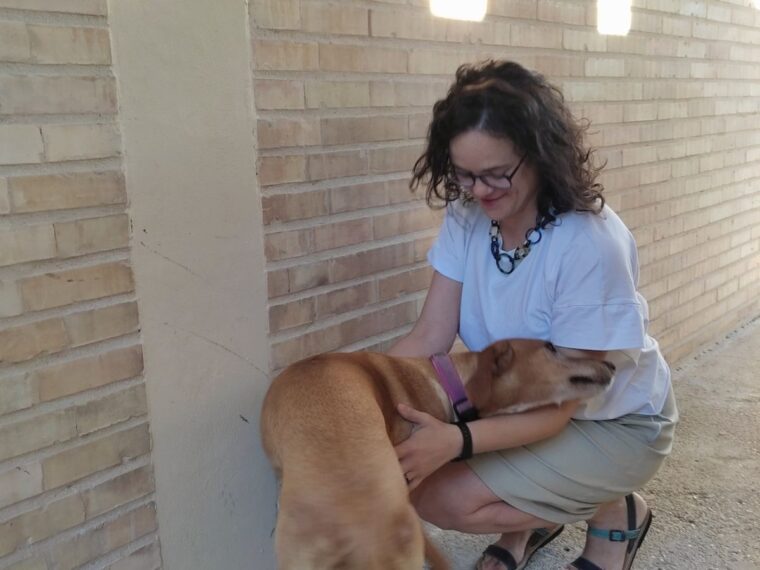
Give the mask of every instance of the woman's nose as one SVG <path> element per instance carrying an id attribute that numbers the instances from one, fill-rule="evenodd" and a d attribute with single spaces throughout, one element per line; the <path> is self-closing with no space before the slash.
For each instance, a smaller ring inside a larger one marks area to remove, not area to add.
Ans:
<path id="1" fill-rule="evenodd" d="M 480 198 L 488 196 L 493 190 L 493 189 L 484 183 L 480 178 L 476 178 L 473 186 L 471 192 L 476 198 Z"/>

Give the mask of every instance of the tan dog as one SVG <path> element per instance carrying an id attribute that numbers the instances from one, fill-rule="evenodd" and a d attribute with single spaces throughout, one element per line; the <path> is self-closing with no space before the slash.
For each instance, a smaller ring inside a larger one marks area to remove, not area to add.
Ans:
<path id="1" fill-rule="evenodd" d="M 393 447 L 409 436 L 413 426 L 396 413 L 397 403 L 405 403 L 447 422 L 453 420 L 453 411 L 428 359 L 392 357 L 376 353 L 327 353 L 292 364 L 275 379 L 265 399 L 261 419 L 262 436 L 265 449 L 282 483 L 275 540 L 279 568 L 283 570 L 422 570 L 425 556 L 436 570 L 449 567 L 424 536 L 420 520 L 410 502 L 406 484 Z M 586 358 L 570 358 L 557 352 L 551 344 L 533 340 L 497 341 L 483 351 L 455 354 L 451 357 L 466 387 L 467 395 L 483 416 L 595 396 L 610 383 L 614 367 L 610 364 Z"/>

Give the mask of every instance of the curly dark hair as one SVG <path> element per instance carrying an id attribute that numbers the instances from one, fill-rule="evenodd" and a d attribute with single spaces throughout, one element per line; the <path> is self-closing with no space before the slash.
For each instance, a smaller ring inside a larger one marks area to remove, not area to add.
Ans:
<path id="1" fill-rule="evenodd" d="M 604 204 L 603 187 L 596 179 L 604 165 L 595 166 L 593 159 L 594 150 L 585 145 L 584 136 L 589 127 L 589 121 L 577 121 L 565 104 L 563 94 L 540 74 L 529 70 L 514 62 L 489 60 L 478 64 L 460 65 L 446 97 L 436 102 L 433 108 L 433 117 L 428 132 L 426 149 L 414 165 L 410 189 L 414 190 L 424 181 L 428 206 L 435 207 L 457 200 L 463 192 L 449 177 L 451 170 L 449 146 L 452 139 L 469 130 L 481 130 L 493 136 L 510 140 L 535 169 L 539 180 L 538 205 L 539 217 L 545 218 L 568 211 L 591 211 L 599 214 Z"/>

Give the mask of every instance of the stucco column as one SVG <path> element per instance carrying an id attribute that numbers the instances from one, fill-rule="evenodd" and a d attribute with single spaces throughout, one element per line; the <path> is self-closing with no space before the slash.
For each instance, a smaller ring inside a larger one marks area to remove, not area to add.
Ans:
<path id="1" fill-rule="evenodd" d="M 127 185 L 132 223 L 132 249 L 145 354 L 145 369 L 156 473 L 159 531 L 165 568 L 169 570 L 274 568 L 270 535 L 274 518 L 275 482 L 260 449 L 257 415 L 266 384 L 268 364 L 266 336 L 266 295 L 260 202 L 256 177 L 250 46 L 247 3 L 239 0 L 135 0 L 127 1 L 109 1 L 115 72 L 118 78 Z"/>

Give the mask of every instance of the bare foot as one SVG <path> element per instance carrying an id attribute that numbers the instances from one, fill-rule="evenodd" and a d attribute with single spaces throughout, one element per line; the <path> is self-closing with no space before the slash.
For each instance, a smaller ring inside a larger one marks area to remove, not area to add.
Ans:
<path id="1" fill-rule="evenodd" d="M 628 542 L 617 542 L 587 534 L 585 546 L 581 556 L 605 570 L 614 570 L 622 568 Z M 627 511 L 624 497 L 616 501 L 602 506 L 588 522 L 590 527 L 601 529 L 615 529 L 628 530 Z M 636 529 L 642 525 L 647 513 L 647 505 L 643 498 L 634 492 L 633 496 L 636 508 Z M 565 570 L 577 570 L 575 566 L 569 564 Z"/>

